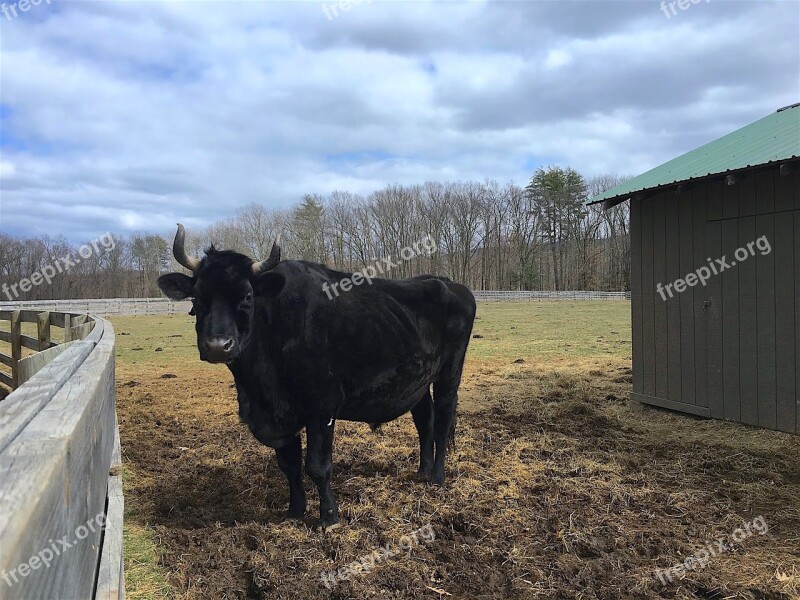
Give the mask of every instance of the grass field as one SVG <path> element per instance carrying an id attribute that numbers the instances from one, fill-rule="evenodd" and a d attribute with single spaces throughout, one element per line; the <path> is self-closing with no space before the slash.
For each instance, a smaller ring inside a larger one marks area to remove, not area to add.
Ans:
<path id="1" fill-rule="evenodd" d="M 651 409 L 635 410 L 626 403 L 631 383 L 629 302 L 588 302 L 496 303 L 480 305 L 462 384 L 456 451 L 449 460 L 446 488 L 427 487 L 414 479 L 418 458 L 416 433 L 409 415 L 387 425 L 377 435 L 361 424 L 337 423 L 333 484 L 346 526 L 328 533 L 315 530 L 312 517 L 302 524 L 279 519 L 288 501 L 288 489 L 270 450 L 259 445 L 238 421 L 235 394 L 228 369 L 199 362 L 191 316 L 116 317 L 118 408 L 125 466 L 127 587 L 130 598 L 710 598 L 800 598 L 800 440 L 793 436 Z M 430 525 L 436 540 L 418 545 L 327 591 L 319 575 L 346 565 L 424 525 Z M 761 515 L 770 531 L 736 541 L 702 567 L 662 584 L 653 571 L 673 566 Z M 307 480 L 310 515 L 316 514 L 316 492 Z"/>

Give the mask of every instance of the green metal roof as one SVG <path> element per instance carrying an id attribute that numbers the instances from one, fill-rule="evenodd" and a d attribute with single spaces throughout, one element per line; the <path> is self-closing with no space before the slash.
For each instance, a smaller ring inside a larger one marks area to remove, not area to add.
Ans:
<path id="1" fill-rule="evenodd" d="M 740 129 L 667 162 L 624 183 L 590 199 L 589 204 L 604 201 L 622 201 L 635 192 L 668 186 L 698 178 L 727 173 L 746 168 L 800 157 L 800 103 L 784 108 Z"/>

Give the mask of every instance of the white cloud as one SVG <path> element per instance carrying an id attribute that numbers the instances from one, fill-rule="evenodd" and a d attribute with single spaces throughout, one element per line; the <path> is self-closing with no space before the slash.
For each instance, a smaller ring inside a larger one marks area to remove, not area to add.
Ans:
<path id="1" fill-rule="evenodd" d="M 566 51 L 562 49 L 553 49 L 548 52 L 545 61 L 545 68 L 549 70 L 556 70 L 573 62 L 573 57 Z"/>
<path id="2" fill-rule="evenodd" d="M 798 3 L 714 2 L 666 20 L 655 2 L 378 2 L 359 5 L 329 22 L 316 2 L 55 2 L 0 25 L 0 229 L 21 234 L 54 233 L 42 216 L 52 216 L 60 231 L 77 240 L 106 231 L 170 231 L 177 220 L 198 225 L 231 215 L 238 206 L 255 201 L 276 207 L 289 206 L 307 193 L 345 189 L 365 193 L 391 182 L 411 183 L 434 179 L 527 179 L 536 164 L 568 164 L 589 175 L 605 172 L 637 173 L 800 98 L 800 85 L 795 75 L 800 68 Z"/>

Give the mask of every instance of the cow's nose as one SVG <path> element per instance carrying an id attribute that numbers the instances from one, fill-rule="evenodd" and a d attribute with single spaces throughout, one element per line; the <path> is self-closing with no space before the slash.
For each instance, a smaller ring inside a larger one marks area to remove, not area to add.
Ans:
<path id="1" fill-rule="evenodd" d="M 211 362 L 223 362 L 229 359 L 235 346 L 235 342 L 233 338 L 229 337 L 214 337 L 206 339 L 204 343 L 206 351 L 207 360 Z"/>

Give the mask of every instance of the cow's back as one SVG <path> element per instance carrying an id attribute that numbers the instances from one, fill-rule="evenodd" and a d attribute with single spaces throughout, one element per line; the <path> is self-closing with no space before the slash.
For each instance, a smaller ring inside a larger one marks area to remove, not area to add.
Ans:
<path id="1" fill-rule="evenodd" d="M 297 339 L 290 342 L 300 357 L 313 360 L 317 375 L 328 373 L 341 388 L 345 402 L 343 418 L 373 422 L 388 420 L 406 412 L 437 378 L 443 367 L 463 362 L 475 314 L 475 301 L 469 289 L 442 277 L 424 276 L 403 280 L 374 279 L 330 298 L 323 288 L 324 284 L 332 285 L 352 275 L 301 261 L 284 261 L 276 268 L 287 277 L 287 287 L 277 302 L 299 329 L 293 332 Z M 387 406 L 392 406 L 398 414 L 385 415 Z"/>

